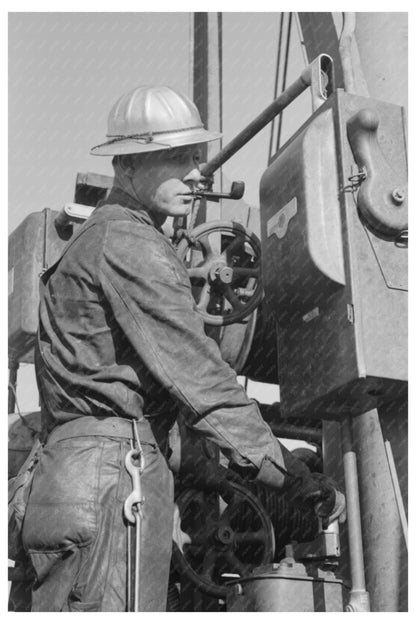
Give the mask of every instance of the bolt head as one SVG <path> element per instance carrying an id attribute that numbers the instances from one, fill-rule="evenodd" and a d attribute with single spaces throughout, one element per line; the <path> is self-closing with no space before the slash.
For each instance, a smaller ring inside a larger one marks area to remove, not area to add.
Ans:
<path id="1" fill-rule="evenodd" d="M 397 188 L 392 191 L 391 196 L 394 202 L 398 205 L 402 204 L 405 199 L 405 194 L 402 189 Z"/>

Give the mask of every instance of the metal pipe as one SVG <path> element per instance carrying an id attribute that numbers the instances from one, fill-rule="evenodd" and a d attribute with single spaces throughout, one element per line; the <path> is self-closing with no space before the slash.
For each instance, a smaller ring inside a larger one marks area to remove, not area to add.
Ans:
<path id="1" fill-rule="evenodd" d="M 404 538 L 406 546 L 406 549 L 408 549 L 408 525 L 402 496 L 395 464 L 390 442 L 386 440 L 385 443 L 386 454 L 392 482 L 392 484 L 396 501 Z"/>
<path id="2" fill-rule="evenodd" d="M 343 25 L 339 43 L 339 50 L 343 72 L 344 85 L 346 93 L 356 93 L 354 74 L 354 71 L 352 59 L 352 40 L 354 33 L 356 21 L 355 20 L 355 13 L 351 12 L 345 12 L 343 15 Z"/>
<path id="3" fill-rule="evenodd" d="M 257 403 L 263 418 L 269 425 L 273 433 L 277 437 L 281 437 L 291 439 L 301 440 L 315 444 L 322 445 L 322 428 L 319 420 L 313 421 L 309 420 L 305 423 L 304 419 L 295 418 L 287 419 L 282 418 L 279 403 L 267 404 Z"/>
<path id="4" fill-rule="evenodd" d="M 285 55 L 284 68 L 282 88 L 285 89 L 286 85 L 287 75 L 289 56 L 290 43 L 293 13 L 290 11 L 287 31 L 286 44 Z M 283 112 L 279 118 L 279 122 L 278 129 L 276 145 L 276 152 L 280 149 L 281 137 L 282 132 Z"/>
<path id="5" fill-rule="evenodd" d="M 349 551 L 350 561 L 352 587 L 350 593 L 350 599 L 345 611 L 359 611 L 370 612 L 370 607 L 369 595 L 366 590 L 364 566 L 364 560 L 362 535 L 358 483 L 357 460 L 356 455 L 353 449 L 350 417 L 348 417 L 341 423 L 342 431 L 342 442 L 346 497 L 347 507 Z"/>
<path id="6" fill-rule="evenodd" d="M 203 176 L 209 177 L 236 153 L 240 149 L 260 131 L 275 117 L 279 114 L 304 91 L 311 85 L 311 64 L 302 73 L 300 77 L 294 82 L 258 116 L 237 135 L 219 152 L 200 169 Z"/>
<path id="7" fill-rule="evenodd" d="M 366 585 L 371 597 L 371 608 L 373 612 L 394 612 L 407 609 L 407 557 L 398 510 L 386 453 L 384 431 L 389 431 L 391 444 L 397 449 L 407 449 L 407 402 L 395 400 L 389 407 L 384 407 L 381 413 L 376 409 L 354 416 L 352 423 L 354 446 L 357 454 L 362 532 L 365 561 Z M 406 476 L 402 470 L 402 477 Z"/>
<path id="8" fill-rule="evenodd" d="M 321 444 L 322 440 L 322 434 L 321 430 L 310 427 L 305 427 L 287 424 L 269 423 L 271 430 L 276 437 L 279 437 Z"/>
<path id="9" fill-rule="evenodd" d="M 18 361 L 10 358 L 9 363 L 9 373 L 8 396 L 8 413 L 10 414 L 14 413 L 16 405 L 16 397 L 17 377 L 19 365 Z"/>
<path id="10" fill-rule="evenodd" d="M 279 81 L 280 67 L 280 62 L 282 46 L 283 36 L 283 22 L 285 13 L 281 12 L 280 15 L 279 29 L 278 48 L 276 66 L 275 81 L 273 95 L 274 99 L 276 99 L 277 95 Z M 275 123 L 273 118 L 270 133 L 269 149 L 268 158 L 268 164 L 270 164 L 273 151 L 274 124 Z"/>

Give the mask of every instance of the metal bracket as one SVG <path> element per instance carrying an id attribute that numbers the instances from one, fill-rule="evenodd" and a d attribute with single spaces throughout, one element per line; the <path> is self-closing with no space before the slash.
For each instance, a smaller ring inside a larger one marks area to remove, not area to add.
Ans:
<path id="1" fill-rule="evenodd" d="M 312 99 L 312 107 L 314 111 L 321 106 L 334 91 L 334 75 L 333 60 L 328 54 L 320 54 L 310 65 L 310 84 Z"/>
<path id="2" fill-rule="evenodd" d="M 73 203 L 67 203 L 59 212 L 55 220 L 55 225 L 58 227 L 64 227 L 69 225 L 72 223 L 81 223 L 85 221 L 93 212 L 95 207 L 81 204 Z"/>
<path id="3" fill-rule="evenodd" d="M 325 530 L 320 533 L 314 541 L 303 543 L 293 543 L 286 546 L 286 557 L 292 557 L 297 561 L 311 561 L 334 560 L 338 559 L 341 555 L 340 546 L 338 521 L 335 521 Z"/>

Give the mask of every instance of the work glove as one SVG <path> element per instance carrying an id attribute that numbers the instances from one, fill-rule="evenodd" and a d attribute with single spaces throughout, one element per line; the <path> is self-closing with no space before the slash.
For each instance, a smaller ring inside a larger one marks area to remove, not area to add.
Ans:
<path id="1" fill-rule="evenodd" d="M 339 491 L 335 482 L 324 474 L 316 473 L 298 475 L 300 476 L 293 478 L 288 490 L 289 495 L 295 503 L 307 508 L 312 508 L 317 516 L 322 519 L 322 526 L 325 530 L 336 518 L 341 523 L 346 521 L 346 513 L 345 496 Z"/>

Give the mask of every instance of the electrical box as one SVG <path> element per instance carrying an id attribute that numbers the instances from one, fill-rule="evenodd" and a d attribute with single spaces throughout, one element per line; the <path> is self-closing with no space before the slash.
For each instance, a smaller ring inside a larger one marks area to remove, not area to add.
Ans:
<path id="1" fill-rule="evenodd" d="M 403 109 L 395 105 L 345 93 L 340 89 L 327 100 L 280 151 L 262 177 L 260 188 L 263 272 L 266 303 L 273 312 L 277 328 L 279 377 L 282 415 L 340 418 L 347 414 L 362 413 L 407 392 L 407 210 L 406 181 L 407 167 Z"/>

